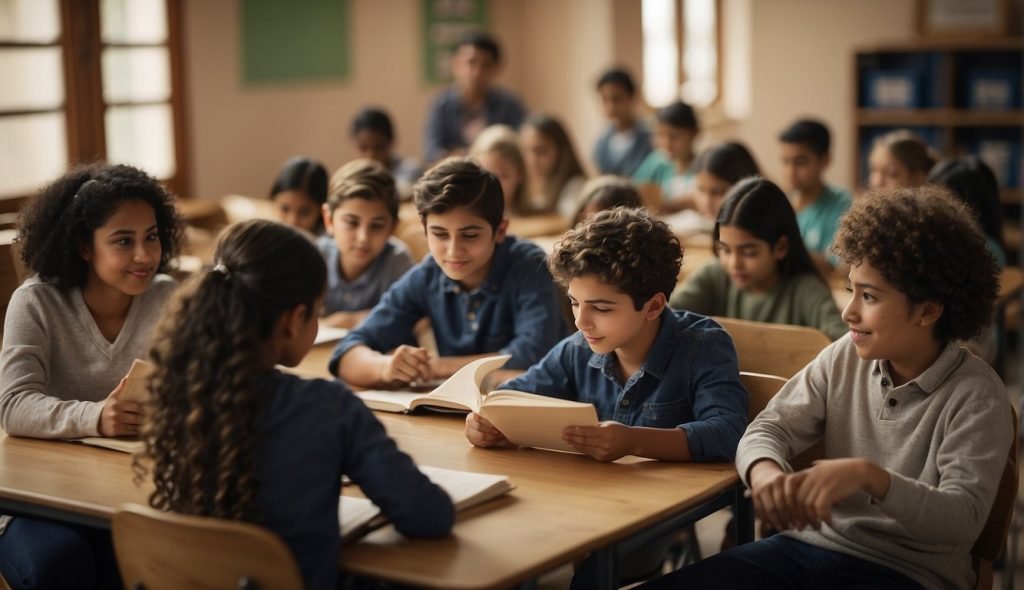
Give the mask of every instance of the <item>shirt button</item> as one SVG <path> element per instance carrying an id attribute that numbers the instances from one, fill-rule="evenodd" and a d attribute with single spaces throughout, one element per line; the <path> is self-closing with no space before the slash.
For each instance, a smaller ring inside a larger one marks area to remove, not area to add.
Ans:
<path id="1" fill-rule="evenodd" d="M 888 403 L 891 407 L 895 407 L 898 403 L 897 399 L 893 398 L 888 399 Z"/>
<path id="2" fill-rule="evenodd" d="M 621 401 L 621 405 L 624 407 L 625 407 L 629 406 L 629 402 L 630 403 L 628 399 L 624 399 Z"/>
<path id="3" fill-rule="evenodd" d="M 887 387 L 890 385 L 890 381 L 886 378 L 883 378 L 881 382 L 882 386 Z"/>
<path id="4" fill-rule="evenodd" d="M 478 325 L 477 323 L 473 323 L 472 325 L 471 323 L 471 329 L 474 331 L 478 330 Z"/>
<path id="5" fill-rule="evenodd" d="M 467 315 L 467 320 L 468 318 L 471 322 L 472 321 L 476 319 L 476 314 L 473 312 L 469 312 Z"/>

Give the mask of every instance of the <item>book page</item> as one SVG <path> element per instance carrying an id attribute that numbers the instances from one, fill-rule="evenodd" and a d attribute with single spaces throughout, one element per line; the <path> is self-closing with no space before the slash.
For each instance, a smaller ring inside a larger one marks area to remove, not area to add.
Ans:
<path id="1" fill-rule="evenodd" d="M 97 437 L 87 437 L 78 439 L 69 439 L 74 442 L 79 442 L 84 444 L 132 454 L 142 451 L 144 448 L 144 444 L 141 440 L 125 438 Z"/>
<path id="2" fill-rule="evenodd" d="M 512 355 L 497 355 L 476 360 L 464 366 L 433 391 L 414 402 L 413 407 L 420 405 L 438 405 L 442 407 L 463 407 L 470 411 L 479 411 L 481 402 L 480 385 L 488 373 L 501 367 L 510 359 Z M 452 402 L 459 405 L 441 404 L 442 401 Z"/>
<path id="3" fill-rule="evenodd" d="M 363 390 L 352 392 L 364 402 L 366 406 L 373 410 L 401 413 L 408 412 L 411 408 L 411 404 L 416 400 L 422 398 L 425 394 L 408 391 Z"/>
<path id="4" fill-rule="evenodd" d="M 155 369 L 155 367 L 147 361 L 135 358 L 126 377 L 125 387 L 121 395 L 121 399 L 141 403 L 145 403 L 149 398 L 148 379 Z"/>
<path id="5" fill-rule="evenodd" d="M 380 513 L 380 509 L 369 499 L 361 497 L 342 495 L 339 500 L 339 521 L 341 537 L 343 541 L 360 536 L 372 528 L 372 522 Z"/>
<path id="6" fill-rule="evenodd" d="M 314 346 L 331 342 L 338 341 L 345 337 L 349 333 L 348 329 L 329 326 L 321 322 L 318 326 L 318 330 L 316 338 L 314 340 Z"/>
<path id="7" fill-rule="evenodd" d="M 480 411 L 481 415 L 493 424 L 511 443 L 521 446 L 572 452 L 577 452 L 572 446 L 562 440 L 562 432 L 566 426 L 595 426 L 598 422 L 595 407 L 591 404 L 558 399 L 529 393 L 500 390 L 491 393 L 485 400 Z"/>

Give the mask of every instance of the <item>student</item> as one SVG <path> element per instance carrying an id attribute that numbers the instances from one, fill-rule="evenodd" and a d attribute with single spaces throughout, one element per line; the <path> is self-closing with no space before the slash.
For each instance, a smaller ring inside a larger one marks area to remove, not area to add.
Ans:
<path id="1" fill-rule="evenodd" d="M 873 189 L 906 187 L 911 188 L 924 184 L 931 168 L 937 159 L 932 150 L 925 141 L 908 130 L 897 130 L 878 137 L 874 142 L 869 155 L 869 186 Z"/>
<path id="2" fill-rule="evenodd" d="M 336 327 L 351 328 L 360 323 L 388 288 L 413 266 L 413 260 L 404 243 L 392 235 L 398 220 L 398 197 L 394 180 L 381 163 L 367 159 L 357 159 L 340 168 L 332 177 L 328 199 L 322 211 L 326 234 L 317 239 L 316 244 L 327 264 L 327 287 L 323 312 L 327 324 Z"/>
<path id="3" fill-rule="evenodd" d="M 997 289 L 997 269 L 965 207 L 942 190 L 931 186 L 871 193 L 857 198 L 844 218 L 834 248 L 851 268 L 849 277 L 853 298 L 842 314 L 851 330 L 787 383 L 748 428 L 737 450 L 737 470 L 750 488 L 757 516 L 784 533 L 728 550 L 658 580 L 644 588 L 972 588 L 975 581 L 970 551 L 988 516 L 1016 432 L 1005 388 L 994 370 L 953 342 L 973 336 L 989 321 Z M 825 458 L 794 474 L 786 460 L 823 437 Z"/>
<path id="4" fill-rule="evenodd" d="M 120 399 L 126 374 L 135 358 L 144 358 L 151 331 L 176 283 L 163 273 L 176 253 L 181 233 L 172 198 L 154 179 L 137 169 L 122 165 L 97 164 L 75 168 L 47 186 L 23 209 L 18 230 L 22 261 L 33 274 L 13 293 L 5 318 L 0 369 L 0 426 L 8 435 L 52 439 L 136 435 L 142 418 L 138 404 Z M 109 534 L 32 518 L 0 516 L 0 574 L 14 588 L 120 587 Z"/>
<path id="5" fill-rule="evenodd" d="M 729 141 L 715 145 L 700 154 L 694 162 L 694 193 L 696 209 L 704 218 L 707 225 L 712 225 L 717 217 L 723 201 L 730 188 L 744 178 L 760 174 L 759 169 L 749 150 L 741 142 Z"/>
<path id="6" fill-rule="evenodd" d="M 528 117 L 521 130 L 521 140 L 529 182 L 527 200 L 531 210 L 542 212 L 557 212 L 568 219 L 575 211 L 586 176 L 565 127 L 556 117 L 545 114 L 536 114 Z"/>
<path id="7" fill-rule="evenodd" d="M 688 104 L 678 101 L 658 111 L 656 117 L 656 126 L 654 140 L 655 150 L 649 153 L 632 177 L 637 184 L 652 184 L 659 188 L 661 207 L 667 212 L 677 211 L 693 205 L 689 196 L 693 189 L 694 174 L 692 168 L 694 157 L 694 142 L 699 132 L 698 122 L 693 109 Z"/>
<path id="8" fill-rule="evenodd" d="M 593 160 L 600 173 L 631 177 L 652 149 L 650 130 L 635 116 L 636 88 L 631 76 L 626 70 L 615 68 L 607 71 L 599 78 L 596 87 L 601 99 L 605 117 L 611 122 L 595 144 L 593 155 Z"/>
<path id="9" fill-rule="evenodd" d="M 455 49 L 451 61 L 451 68 L 454 84 L 437 97 L 428 112 L 425 136 L 425 157 L 428 162 L 435 162 L 448 155 L 462 154 L 481 130 L 490 125 L 503 124 L 516 129 L 521 125 L 527 112 L 519 97 L 507 90 L 495 86 L 494 81 L 501 69 L 501 51 L 494 37 L 481 32 L 472 32 L 463 37 Z"/>
<path id="10" fill-rule="evenodd" d="M 943 159 L 932 168 L 927 178 L 927 182 L 944 186 L 966 205 L 979 224 L 986 239 L 986 244 L 1001 270 L 1008 263 L 1002 239 L 1002 216 L 998 182 L 991 168 L 982 160 L 975 156 Z"/>
<path id="11" fill-rule="evenodd" d="M 703 266 L 672 294 L 670 305 L 675 309 L 684 309 L 705 315 L 712 315 L 764 322 L 816 327 L 835 341 L 849 331 L 841 317 L 829 288 L 818 272 L 802 240 L 795 215 L 788 199 L 777 185 L 760 177 L 742 180 L 732 188 L 719 213 L 713 236 L 718 262 Z"/>
<path id="12" fill-rule="evenodd" d="M 512 355 L 505 368 L 522 371 L 540 359 L 562 335 L 554 284 L 545 266 L 545 255 L 539 247 L 505 235 L 507 225 L 501 188 L 495 176 L 468 158 L 449 158 L 428 171 L 415 187 L 414 199 L 424 227 L 431 256 L 413 268 L 388 290 L 366 320 L 339 343 L 329 363 L 329 371 L 357 387 L 382 387 L 447 377 L 472 360 L 500 352 Z M 407 345 L 416 322 L 425 317 L 431 318 L 440 358 L 430 358 L 426 350 Z"/>
<path id="13" fill-rule="evenodd" d="M 151 470 L 156 489 L 149 499 L 154 508 L 188 514 L 254 522 L 278 534 L 293 553 L 308 589 L 334 589 L 338 580 L 338 507 L 342 475 L 346 473 L 404 535 L 429 538 L 449 533 L 455 514 L 449 496 L 419 471 L 409 457 L 400 451 L 371 412 L 343 384 L 318 379 L 308 380 L 276 370 L 277 364 L 293 368 L 307 354 L 317 333 L 317 317 L 326 281 L 325 266 L 314 246 L 293 228 L 265 220 L 253 220 L 230 227 L 217 246 L 214 268 L 194 278 L 177 298 L 171 312 L 162 322 L 151 355 L 155 368 L 149 418 L 143 431 L 146 450 L 132 465 L 141 475 Z"/>
<path id="14" fill-rule="evenodd" d="M 791 204 L 796 213 L 801 236 L 814 261 L 823 274 L 829 273 L 838 263 L 838 258 L 829 254 L 830 245 L 839 225 L 839 220 L 853 200 L 850 193 L 836 186 L 825 183 L 823 176 L 831 161 L 829 130 L 823 123 L 812 119 L 802 119 L 795 122 L 780 133 L 779 138 L 784 175 Z"/>
<path id="15" fill-rule="evenodd" d="M 282 169 L 273 184 L 270 194 L 281 222 L 308 232 L 315 236 L 323 232 L 323 224 L 320 211 L 326 200 L 328 179 L 326 169 L 318 162 L 305 157 L 296 157 L 289 160 Z"/>
<path id="16" fill-rule="evenodd" d="M 581 193 L 582 197 L 572 222 L 574 227 L 581 222 L 594 216 L 599 212 L 618 207 L 629 208 L 642 208 L 641 198 L 636 188 L 630 181 L 618 176 L 605 175 L 591 179 L 584 185 Z"/>
<path id="17" fill-rule="evenodd" d="M 395 134 L 390 116 L 382 109 L 368 107 L 360 111 L 353 119 L 351 125 L 351 137 L 360 157 L 377 161 L 382 164 L 393 177 L 401 198 L 411 198 L 411 185 L 422 175 L 422 170 L 417 162 L 411 158 L 404 158 L 394 152 Z"/>
<path id="18" fill-rule="evenodd" d="M 478 135 L 469 150 L 469 156 L 477 160 L 482 167 L 496 176 L 500 184 L 505 201 L 505 213 L 511 216 L 524 215 L 533 212 L 527 200 L 528 173 L 524 156 L 520 147 L 518 134 L 510 127 L 503 125 L 494 125 L 486 129 Z"/>

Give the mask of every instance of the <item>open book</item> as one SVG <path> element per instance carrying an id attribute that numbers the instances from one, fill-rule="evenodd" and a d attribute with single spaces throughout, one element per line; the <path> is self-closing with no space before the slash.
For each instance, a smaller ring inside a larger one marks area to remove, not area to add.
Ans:
<path id="1" fill-rule="evenodd" d="M 419 407 L 428 407 L 479 413 L 503 433 L 508 440 L 516 445 L 575 452 L 573 448 L 562 440 L 561 434 L 566 425 L 591 426 L 598 424 L 596 410 L 592 404 L 565 400 L 547 396 L 508 390 L 497 390 L 484 397 L 480 392 L 480 384 L 488 373 L 500 367 L 509 359 L 511 355 L 500 355 L 476 360 L 466 365 L 434 390 L 426 394 L 400 391 L 363 391 L 355 393 L 373 410 L 408 413 Z"/>
<path id="2" fill-rule="evenodd" d="M 314 346 L 337 341 L 342 339 L 349 333 L 348 329 L 330 326 L 322 322 L 320 322 L 318 326 L 318 332 L 314 342 Z"/>
<path id="3" fill-rule="evenodd" d="M 449 495 L 456 510 L 461 511 L 507 493 L 514 488 L 507 476 L 478 473 L 427 466 L 419 466 L 420 471 L 439 486 Z M 379 508 L 368 499 L 354 496 L 341 496 L 339 502 L 339 518 L 341 534 L 343 541 L 354 539 L 386 523 L 386 519 L 381 513 Z"/>
<path id="4" fill-rule="evenodd" d="M 154 370 L 153 365 L 145 360 L 135 359 L 126 376 L 125 387 L 121 394 L 121 399 L 142 404 L 149 400 L 148 381 Z M 120 437 L 101 437 L 87 437 L 75 440 L 82 443 L 128 453 L 135 453 L 143 449 L 144 445 L 138 438 Z"/>

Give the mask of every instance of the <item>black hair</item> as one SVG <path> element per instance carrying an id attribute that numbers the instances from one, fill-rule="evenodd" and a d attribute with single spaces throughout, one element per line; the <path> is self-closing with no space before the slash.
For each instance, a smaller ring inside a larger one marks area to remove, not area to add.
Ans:
<path id="1" fill-rule="evenodd" d="M 671 126 L 676 128 L 694 130 L 698 130 L 698 122 L 693 108 L 689 105 L 681 101 L 677 101 L 659 110 L 656 115 L 657 121 Z"/>
<path id="2" fill-rule="evenodd" d="M 455 48 L 456 51 L 465 46 L 470 46 L 479 50 L 484 51 L 490 54 L 496 64 L 501 63 L 501 52 L 499 44 L 493 36 L 483 31 L 470 31 L 461 37 Z"/>
<path id="3" fill-rule="evenodd" d="M 987 237 L 1005 251 L 1002 239 L 1002 216 L 998 182 L 991 168 L 982 160 L 974 155 L 969 157 L 944 159 L 934 166 L 927 177 L 927 182 L 943 185 L 950 190 L 953 195 L 965 203 L 975 217 Z"/>
<path id="4" fill-rule="evenodd" d="M 778 137 L 779 141 L 789 144 L 796 144 L 806 147 L 820 157 L 828 154 L 830 150 L 830 133 L 826 125 L 819 121 L 812 119 L 800 119 L 782 131 Z"/>
<path id="5" fill-rule="evenodd" d="M 327 171 L 321 163 L 306 157 L 295 157 L 288 160 L 273 183 L 270 193 L 272 198 L 279 193 L 290 190 L 301 191 L 309 196 L 319 206 L 325 203 L 327 197 L 328 179 Z"/>
<path id="6" fill-rule="evenodd" d="M 496 232 L 504 216 L 505 201 L 500 183 L 495 175 L 485 169 L 472 159 L 464 157 L 449 157 L 428 170 L 413 187 L 413 200 L 425 227 L 428 214 L 443 214 L 457 207 L 465 207 L 475 215 L 485 219 Z"/>
<path id="7" fill-rule="evenodd" d="M 742 143 L 731 141 L 721 143 L 710 148 L 701 153 L 696 159 L 693 167 L 696 172 L 706 171 L 719 178 L 733 184 L 744 178 L 760 174 L 757 164 L 750 152 Z"/>
<path id="8" fill-rule="evenodd" d="M 620 86 L 630 95 L 635 95 L 636 91 L 636 87 L 633 79 L 630 73 L 626 70 L 622 68 L 612 68 L 604 72 L 598 79 L 596 86 L 598 90 L 606 84 L 612 84 Z"/>
<path id="9" fill-rule="evenodd" d="M 805 274 L 812 274 L 823 281 L 802 239 L 794 210 L 784 192 L 774 183 L 761 177 L 753 177 L 742 180 L 730 189 L 718 214 L 713 234 L 713 243 L 718 244 L 721 226 L 736 227 L 773 246 L 784 236 L 787 240 L 788 245 L 786 257 L 778 263 L 778 272 L 781 277 L 789 278 Z"/>
<path id="10" fill-rule="evenodd" d="M 26 204 L 20 215 L 17 240 L 21 247 L 21 257 L 26 267 L 39 275 L 40 279 L 63 291 L 84 286 L 89 270 L 89 263 L 81 257 L 82 247 L 93 247 L 94 231 L 106 223 L 123 202 L 142 201 L 153 207 L 162 254 L 156 272 L 165 272 L 171 259 L 177 255 L 182 230 L 172 197 L 155 179 L 139 169 L 127 165 L 95 163 L 74 168 L 46 186 Z"/>
<path id="11" fill-rule="evenodd" d="M 352 120 L 351 127 L 351 135 L 354 136 L 363 131 L 369 131 L 381 135 L 389 142 L 394 142 L 394 131 L 392 122 L 389 116 L 384 110 L 371 107 L 363 108 Z"/>

